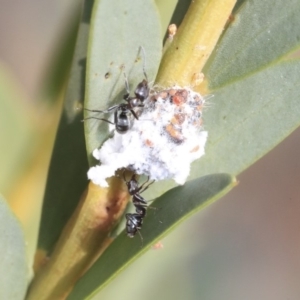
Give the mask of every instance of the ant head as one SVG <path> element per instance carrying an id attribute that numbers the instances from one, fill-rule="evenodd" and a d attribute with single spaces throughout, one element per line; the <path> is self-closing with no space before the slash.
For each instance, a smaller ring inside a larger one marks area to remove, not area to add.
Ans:
<path id="1" fill-rule="evenodd" d="M 138 84 L 134 93 L 135 93 L 136 98 L 137 98 L 142 101 L 144 101 L 149 95 L 149 89 L 148 82 L 145 78 L 143 81 Z"/>
<path id="2" fill-rule="evenodd" d="M 128 191 L 130 195 L 134 194 L 134 193 L 138 187 L 138 182 L 136 178 L 136 174 L 133 174 L 130 180 L 128 182 L 125 175 L 126 170 L 124 170 L 123 173 L 123 179 L 128 189 Z"/>

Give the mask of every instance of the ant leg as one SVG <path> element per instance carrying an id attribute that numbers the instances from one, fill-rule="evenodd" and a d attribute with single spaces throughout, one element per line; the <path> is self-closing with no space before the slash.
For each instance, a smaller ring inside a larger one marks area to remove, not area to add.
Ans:
<path id="1" fill-rule="evenodd" d="M 142 191 L 141 191 L 146 183 L 149 181 L 149 176 L 147 176 L 147 180 L 139 187 L 137 191 L 138 193 L 142 193 Z"/>
<path id="2" fill-rule="evenodd" d="M 153 209 L 156 210 L 161 209 L 153 206 L 147 206 L 147 210 L 149 207 L 149 209 Z M 145 201 L 147 204 L 152 202 L 156 199 L 151 199 L 153 200 L 147 200 Z"/>
<path id="3" fill-rule="evenodd" d="M 149 209 L 157 210 L 161 208 L 159 208 L 151 206 L 146 207 Z M 150 201 L 151 201 L 151 200 L 150 199 Z"/>
<path id="4" fill-rule="evenodd" d="M 85 108 L 83 109 L 91 112 L 108 113 L 113 110 L 117 108 L 119 105 L 119 104 L 112 106 L 105 110 L 93 110 Z"/>
<path id="5" fill-rule="evenodd" d="M 141 190 L 140 189 L 139 193 L 142 193 L 149 188 L 149 186 L 153 184 L 155 181 L 154 179 L 153 181 L 152 181 L 146 186 Z M 148 175 L 148 180 L 140 187 L 142 188 L 146 182 L 147 183 L 149 181 L 149 177 Z"/>
<path id="6" fill-rule="evenodd" d="M 93 110 L 85 108 L 83 109 L 86 110 L 90 112 L 101 112 L 101 113 L 104 111 L 100 110 Z"/>
<path id="7" fill-rule="evenodd" d="M 133 115 L 136 120 L 140 120 L 139 119 L 135 111 L 134 110 L 130 110 L 130 111 Z"/>
<path id="8" fill-rule="evenodd" d="M 151 206 L 147 206 L 147 209 L 151 209 L 151 210 L 155 211 L 154 214 L 162 209 L 162 207 Z M 154 201 L 155 199 L 151 200 L 149 200 L 148 199 L 147 204 Z M 159 219 L 158 219 L 161 224 L 164 222 L 162 221 Z"/>
<path id="9" fill-rule="evenodd" d="M 104 121 L 113 125 L 114 125 L 116 124 L 106 119 L 99 118 L 95 117 L 88 117 L 80 121 L 84 122 L 86 120 L 90 119 L 94 119 Z"/>
<path id="10" fill-rule="evenodd" d="M 143 46 L 141 46 L 138 48 L 140 49 L 138 50 L 143 52 L 143 73 L 145 77 L 145 78 L 148 82 L 148 78 L 145 69 L 146 71 L 146 57 L 145 50 Z"/>
<path id="11" fill-rule="evenodd" d="M 143 246 L 143 238 L 141 234 L 139 229 L 137 229 L 137 231 L 140 237 L 141 241 L 141 249 Z"/>

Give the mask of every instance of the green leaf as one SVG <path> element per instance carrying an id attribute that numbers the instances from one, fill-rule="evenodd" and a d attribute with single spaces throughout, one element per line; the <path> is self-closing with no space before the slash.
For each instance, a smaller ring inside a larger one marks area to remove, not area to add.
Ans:
<path id="1" fill-rule="evenodd" d="M 135 259 L 149 249 L 153 244 L 159 240 L 180 223 L 193 214 L 212 203 L 224 195 L 236 184 L 234 178 L 227 174 L 214 174 L 191 181 L 182 186 L 174 188 L 159 198 L 150 206 L 155 209 L 148 209 L 148 213 L 141 231 L 143 237 L 142 241 L 137 234 L 133 240 L 128 238 L 123 231 L 84 276 L 79 280 L 71 294 L 67 299 L 70 300 L 89 299 L 113 278 L 124 268 Z"/>
<path id="2" fill-rule="evenodd" d="M 82 5 L 80 0 L 74 0 L 74 9 L 73 7 L 74 12 L 72 16 L 71 20 L 66 20 L 66 25 L 63 29 L 63 33 L 58 41 L 55 51 L 53 51 L 48 63 L 47 73 L 44 76 L 40 90 L 40 94 L 39 98 L 50 101 L 54 102 L 60 100 L 60 94 L 66 83 L 70 72 L 70 67 L 72 62 L 78 29 L 79 19 Z"/>
<path id="3" fill-rule="evenodd" d="M 177 9 L 180 3 L 176 0 L 155 0 L 156 5 L 160 15 L 160 19 L 162 30 L 162 35 L 164 36 L 168 27 L 171 23 L 176 23 L 176 25 L 179 25 L 179 23 L 174 21 L 174 11 L 176 7 L 176 11 L 180 12 L 180 15 L 181 19 L 182 19 L 186 11 L 187 10 L 182 7 L 182 5 L 180 6 L 180 10 Z M 190 0 L 186 1 L 184 1 L 184 2 L 189 4 Z M 180 1 L 181 5 L 183 1 Z M 171 20 L 172 17 L 172 22 Z"/>
<path id="4" fill-rule="evenodd" d="M 25 95 L 8 69 L 0 63 L 0 141 L 1 145 L 0 168 L 0 188 L 4 195 L 8 192 L 14 182 L 20 175 L 26 166 L 27 162 L 25 158 L 32 154 L 32 152 L 35 146 L 35 131 L 28 117 L 29 111 L 27 107 L 25 107 L 26 102 Z"/>
<path id="5" fill-rule="evenodd" d="M 28 277 L 27 279 L 28 273 L 26 258 L 25 245 L 24 236 L 18 221 L 12 213 L 0 194 L 0 251 L 1 255 L 0 264 L 0 299 L 19 300 L 17 299 L 23 300 L 26 292 Z"/>
<path id="6" fill-rule="evenodd" d="M 70 217 L 76 206 L 88 182 L 86 173 L 88 169 L 82 119 L 83 119 L 82 111 L 84 94 L 85 72 L 85 68 L 89 23 L 93 1 L 85 1 L 77 36 L 76 47 L 72 63 L 69 80 L 66 92 L 64 106 L 60 123 L 57 134 L 51 161 L 45 194 L 39 236 L 38 247 L 43 249 L 49 252 L 52 248 L 57 240 L 65 224 Z"/>
<path id="7" fill-rule="evenodd" d="M 92 19 L 89 44 L 86 79 L 86 88 L 85 107 L 91 109 L 104 110 L 116 103 L 120 103 L 124 94 L 126 93 L 125 86 L 124 71 L 129 81 L 131 94 L 133 94 L 136 85 L 144 78 L 143 71 L 143 63 L 144 59 L 142 54 L 139 50 L 140 45 L 144 47 L 146 63 L 145 69 L 150 82 L 154 80 L 158 67 L 162 51 L 161 32 L 159 20 L 159 16 L 153 1 L 125 0 L 121 1 L 115 0 L 102 0 L 95 2 Z M 85 120 L 85 128 L 87 148 L 90 164 L 94 164 L 91 158 L 91 153 L 95 148 L 99 148 L 108 136 L 108 123 L 93 119 Z M 108 118 L 108 115 L 98 114 L 88 112 L 84 117 L 89 117 L 94 116 L 100 118 Z"/>
<path id="8" fill-rule="evenodd" d="M 290 1 L 288 5 L 282 0 L 274 2 L 256 0 L 252 1 L 239 1 L 239 8 L 233 16 L 233 20 L 229 25 L 204 71 L 213 97 L 209 98 L 203 113 L 204 123 L 204 129 L 208 131 L 208 140 L 205 156 L 193 164 L 190 179 L 212 173 L 225 172 L 236 175 L 243 171 L 272 149 L 300 125 L 299 87 L 300 77 L 300 65 L 299 56 L 300 38 L 299 34 L 300 22 L 300 2 L 296 0 Z M 147 197 L 155 197 L 175 185 L 172 181 L 157 183 L 157 189 L 146 192 Z"/>
<path id="9" fill-rule="evenodd" d="M 220 43 L 216 53 L 206 71 L 209 83 L 215 97 L 208 101 L 212 106 L 205 111 L 204 124 L 210 135 L 209 142 L 206 150 L 207 154 L 202 161 L 198 161 L 193 167 L 193 177 L 208 173 L 224 171 L 234 174 L 240 173 L 273 148 L 299 126 L 300 122 L 299 90 L 300 74 L 300 62 L 299 57 L 290 54 L 300 48 L 300 39 L 298 31 L 300 24 L 299 14 L 300 10 L 300 1 L 290 1 L 288 6 L 283 0 L 270 3 L 270 1 L 246 1 L 241 7 Z"/>
<path id="10" fill-rule="evenodd" d="M 165 34 L 167 29 L 170 24 L 175 24 L 179 28 L 180 25 L 192 1 L 193 0 L 182 0 L 178 1 L 172 0 L 157 0 L 155 1 L 161 16 L 161 20 L 163 31 L 164 35 Z"/>

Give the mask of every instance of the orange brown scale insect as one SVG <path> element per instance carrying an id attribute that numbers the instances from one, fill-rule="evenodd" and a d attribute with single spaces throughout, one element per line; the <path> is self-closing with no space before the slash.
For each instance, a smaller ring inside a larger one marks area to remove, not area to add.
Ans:
<path id="1" fill-rule="evenodd" d="M 173 141 L 178 144 L 182 143 L 184 140 L 184 136 L 182 134 L 180 129 L 179 128 L 177 129 L 173 123 L 166 125 L 164 128 L 167 134 L 168 134 L 172 141 Z"/>
<path id="2" fill-rule="evenodd" d="M 172 103 L 174 103 L 174 104 L 179 106 L 180 105 L 184 103 L 186 103 L 188 94 L 186 90 L 177 90 L 176 92 L 171 99 Z"/>
<path id="3" fill-rule="evenodd" d="M 153 142 L 148 139 L 145 140 L 145 145 L 149 147 L 153 147 L 154 146 Z"/>
<path id="4" fill-rule="evenodd" d="M 195 152 L 199 150 L 199 146 L 197 144 L 197 146 L 193 148 L 190 152 L 191 153 Z"/>
<path id="5" fill-rule="evenodd" d="M 176 94 L 177 90 L 175 89 L 169 89 L 168 92 L 170 96 L 174 96 Z"/>
<path id="6" fill-rule="evenodd" d="M 183 124 L 183 123 L 185 120 L 185 114 L 181 113 L 176 113 L 178 114 L 174 114 L 174 118 L 170 121 L 173 123 L 179 124 Z"/>

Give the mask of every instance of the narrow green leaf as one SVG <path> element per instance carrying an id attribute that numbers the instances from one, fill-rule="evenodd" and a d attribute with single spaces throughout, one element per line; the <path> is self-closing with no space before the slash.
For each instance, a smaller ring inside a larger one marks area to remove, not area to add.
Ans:
<path id="1" fill-rule="evenodd" d="M 59 96 L 67 81 L 71 66 L 74 53 L 74 49 L 77 37 L 78 27 L 82 4 L 81 5 L 82 0 L 76 0 L 72 2 L 74 3 L 73 14 L 71 20 L 66 20 L 66 25 L 60 34 L 60 39 L 58 40 L 56 49 L 53 51 L 48 63 L 47 73 L 44 76 L 40 90 L 40 97 L 41 99 L 54 102 L 59 100 L 61 98 Z"/>
<path id="2" fill-rule="evenodd" d="M 166 33 L 168 26 L 172 23 L 176 23 L 176 25 L 179 25 L 179 23 L 173 21 L 173 17 L 172 16 L 174 13 L 175 8 L 178 7 L 178 3 L 179 4 L 177 0 L 155 0 L 156 5 L 160 15 L 160 19 L 162 30 L 162 35 L 163 37 Z M 187 10 L 182 9 L 181 11 L 180 9 L 181 20 L 184 15 L 186 11 Z M 190 2 L 190 0 L 186 1 L 184 2 Z M 181 0 L 180 3 L 182 2 Z"/>
<path id="3" fill-rule="evenodd" d="M 95 4 L 92 17 L 89 45 L 87 67 L 87 73 L 85 107 L 91 109 L 104 110 L 116 103 L 120 103 L 124 94 L 126 93 L 125 86 L 124 71 L 128 78 L 132 95 L 137 84 L 144 78 L 143 71 L 144 54 L 139 52 L 139 47 L 144 46 L 146 63 L 145 70 L 148 76 L 150 82 L 154 80 L 158 67 L 161 55 L 162 44 L 161 39 L 161 31 L 158 13 L 153 1 L 125 0 L 121 1 L 117 0 L 97 0 Z M 85 128 L 87 148 L 90 164 L 94 164 L 91 155 L 92 151 L 100 146 L 108 136 L 108 123 L 93 119 L 85 120 Z M 84 116 L 89 117 L 94 116 L 100 118 L 109 118 L 108 115 L 89 113 Z"/>
<path id="4" fill-rule="evenodd" d="M 49 252 L 51 250 L 59 236 L 65 224 L 74 210 L 87 184 L 87 178 L 86 173 L 88 169 L 82 119 L 83 119 L 82 111 L 85 85 L 85 69 L 89 23 L 93 1 L 85 1 L 82 12 L 81 20 L 78 31 L 75 51 L 72 63 L 70 75 L 66 93 L 63 112 L 57 134 L 50 166 L 44 201 L 38 245 L 41 248 Z"/>
<path id="5" fill-rule="evenodd" d="M 285 5 L 283 0 L 276 1 L 271 6 L 269 1 L 256 1 L 246 1 L 235 15 L 233 20 L 220 43 L 217 50 L 206 71 L 206 75 L 209 79 L 210 87 L 214 90 L 218 89 L 223 86 L 227 86 L 229 90 L 233 83 L 242 81 L 249 77 L 258 76 L 262 72 L 275 66 L 282 64 L 289 54 L 299 48 L 300 44 L 300 39 L 298 34 L 298 30 L 300 22 L 299 17 L 300 5 L 299 1 L 295 0 L 289 1 L 289 5 Z M 277 90 L 280 86 L 273 86 L 272 91 Z M 255 87 L 253 94 L 257 93 Z M 276 76 L 276 70 L 273 75 Z"/>
<path id="6" fill-rule="evenodd" d="M 266 69 L 255 76 L 251 76 L 239 82 L 233 83 L 229 88 L 225 88 L 220 89 L 216 92 L 214 100 L 216 107 L 220 102 L 223 110 L 211 108 L 211 111 L 207 111 L 206 118 L 208 131 L 211 132 L 211 137 L 206 150 L 207 154 L 203 160 L 195 163 L 192 176 L 196 176 L 200 173 L 207 173 L 213 171 L 230 170 L 233 174 L 237 174 L 244 170 L 269 151 L 274 147 L 300 125 L 300 110 L 298 96 L 299 96 L 300 62 L 283 62 L 271 68 Z M 219 126 L 214 126 L 213 122 L 218 122 Z"/>
<path id="7" fill-rule="evenodd" d="M 166 30 L 169 24 L 175 24 L 179 28 L 182 21 L 192 1 L 193 0 L 182 0 L 178 1 L 170 0 L 156 0 L 157 5 L 159 10 L 162 17 L 162 25 L 164 30 Z"/>
<path id="8" fill-rule="evenodd" d="M 234 174 L 240 173 L 273 148 L 300 125 L 299 89 L 300 75 L 300 56 L 293 58 L 289 54 L 300 48 L 300 41 L 298 29 L 300 25 L 300 2 L 296 0 L 290 1 L 288 6 L 283 0 L 274 2 L 254 0 L 244 2 L 231 25 L 226 32 L 206 72 L 212 90 L 215 97 L 209 100 L 210 104 L 204 116 L 204 124 L 210 135 L 206 157 L 194 165 L 192 176 L 197 176 L 213 172 L 228 172 Z"/>
<path id="9" fill-rule="evenodd" d="M 0 299 L 19 300 L 23 300 L 26 292 L 28 277 L 28 272 L 26 258 L 25 244 L 23 232 L 18 221 L 12 213 L 0 194 L 0 251 L 1 255 L 0 264 Z"/>
<path id="10" fill-rule="evenodd" d="M 181 222 L 196 212 L 202 209 L 218 199 L 228 192 L 235 184 L 235 179 L 227 174 L 214 174 L 191 181 L 182 186 L 174 188 L 159 198 L 150 206 L 155 209 L 148 209 L 148 214 L 143 225 L 141 233 L 143 237 L 143 242 L 137 234 L 133 240 L 128 238 L 124 232 L 121 233 L 86 274 L 81 278 L 68 298 L 68 300 L 76 300 L 89 299 L 122 270 L 135 259 L 149 249 L 149 247 L 159 240 Z"/>
<path id="11" fill-rule="evenodd" d="M 0 167 L 0 188 L 4 195 L 11 187 L 11 185 L 22 173 L 27 162 L 24 158 L 31 153 L 35 145 L 35 132 L 28 116 L 29 111 L 25 108 L 25 95 L 8 69 L 0 63 L 0 142 L 1 146 Z"/>

